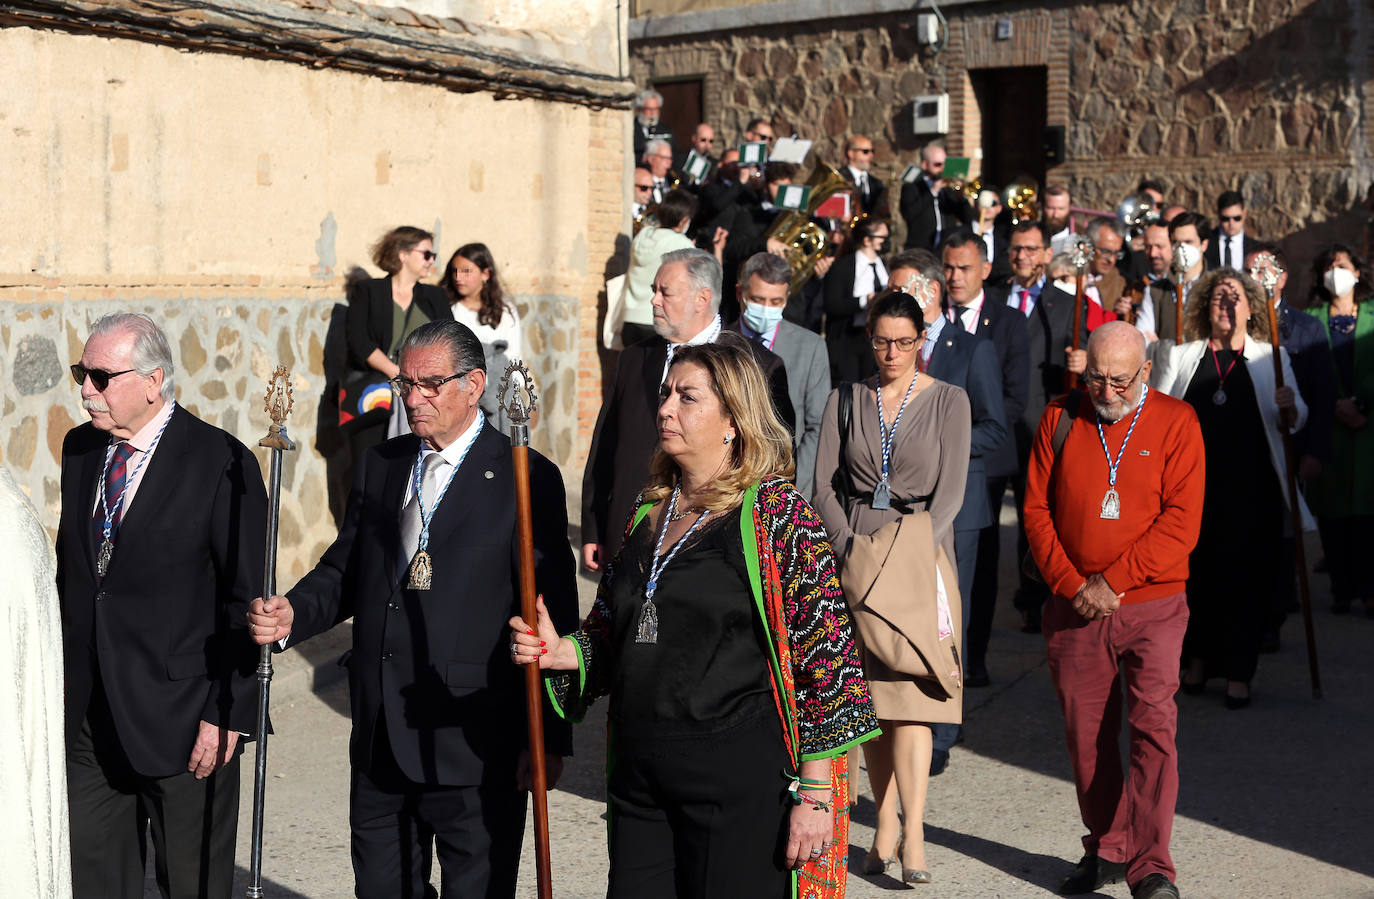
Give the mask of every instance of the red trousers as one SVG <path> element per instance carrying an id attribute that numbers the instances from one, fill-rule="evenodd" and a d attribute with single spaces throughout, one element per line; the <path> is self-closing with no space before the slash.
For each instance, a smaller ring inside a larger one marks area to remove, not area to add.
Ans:
<path id="1" fill-rule="evenodd" d="M 1115 614 L 1095 622 L 1084 620 L 1064 597 L 1052 597 L 1044 607 L 1043 624 L 1052 679 L 1065 717 L 1067 739 L 1082 819 L 1089 832 L 1082 840 L 1086 851 L 1127 866 L 1127 880 L 1132 886 L 1153 872 L 1176 879 L 1168 848 L 1179 787 L 1176 749 L 1177 709 L 1174 696 L 1178 688 L 1182 642 L 1189 617 L 1185 593 L 1119 607 Z M 1122 772 L 1119 736 L 1121 730 L 1122 696 L 1117 675 L 1124 681 L 1129 725 L 1129 772 Z"/>

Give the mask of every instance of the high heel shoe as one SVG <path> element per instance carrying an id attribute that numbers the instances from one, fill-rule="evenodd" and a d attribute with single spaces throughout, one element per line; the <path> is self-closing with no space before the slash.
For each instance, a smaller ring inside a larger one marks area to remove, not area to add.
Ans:
<path id="1" fill-rule="evenodd" d="M 902 872 L 902 879 L 904 883 L 917 884 L 928 884 L 932 882 L 932 875 L 928 870 L 920 869 L 910 869 L 903 867 Z"/>
<path id="2" fill-rule="evenodd" d="M 861 873 L 865 875 L 880 875 L 885 874 L 890 866 L 898 862 L 902 842 L 899 838 L 891 856 L 884 858 L 878 855 L 875 848 L 870 848 L 863 862 Z"/>

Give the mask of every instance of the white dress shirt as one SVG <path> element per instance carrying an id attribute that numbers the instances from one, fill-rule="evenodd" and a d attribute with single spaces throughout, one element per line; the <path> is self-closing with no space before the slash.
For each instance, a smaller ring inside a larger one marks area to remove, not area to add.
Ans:
<path id="1" fill-rule="evenodd" d="M 671 364 L 674 353 L 677 347 L 713 343 L 720 335 L 722 328 L 722 321 L 718 313 L 706 328 L 684 342 L 678 343 L 669 342 L 667 349 L 663 371 L 660 380 L 660 387 L 665 379 Z"/>
<path id="2" fill-rule="evenodd" d="M 1246 250 L 1244 246 L 1245 240 L 1244 230 L 1233 236 L 1227 236 L 1218 229 L 1215 238 L 1218 242 L 1218 261 L 1221 266 L 1228 266 L 1228 246 L 1229 244 L 1230 259 L 1229 264 L 1231 268 L 1239 269 L 1243 268 Z"/>
<path id="3" fill-rule="evenodd" d="M 447 484 L 451 475 L 452 469 L 456 468 L 478 436 L 484 423 L 484 415 L 478 414 L 459 438 L 440 451 L 435 451 L 422 441 L 420 451 L 422 465 L 429 455 L 437 453 L 442 460 L 437 466 L 435 472 L 435 484 Z M 414 493 L 414 476 L 408 476 L 401 506 L 402 510 L 408 505 Z M 424 497 L 425 501 L 432 503 L 435 497 Z"/>
<path id="4" fill-rule="evenodd" d="M 980 290 L 977 296 L 967 304 L 956 304 L 959 309 L 968 310 L 960 312 L 960 323 L 964 330 L 971 334 L 977 333 L 981 311 L 985 296 L 985 292 Z M 950 309 L 947 314 L 952 323 L 955 319 L 955 309 Z"/>

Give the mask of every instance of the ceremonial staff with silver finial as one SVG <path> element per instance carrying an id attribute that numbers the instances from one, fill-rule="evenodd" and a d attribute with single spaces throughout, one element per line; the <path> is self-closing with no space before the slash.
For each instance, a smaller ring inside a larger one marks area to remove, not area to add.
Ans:
<path id="1" fill-rule="evenodd" d="M 271 420 L 268 434 L 257 445 L 270 449 L 271 457 L 268 490 L 268 517 L 266 533 L 266 557 L 262 597 L 276 594 L 276 565 L 283 457 L 283 452 L 296 450 L 296 444 L 288 437 L 286 423 L 293 406 L 292 388 L 288 368 L 278 365 L 269 383 L 263 405 Z M 259 660 L 256 672 L 259 688 L 256 758 L 255 763 L 249 881 L 246 896 L 250 899 L 260 899 L 264 896 L 261 875 L 267 754 L 270 685 L 273 675 L 272 644 L 259 646 Z"/>
<path id="2" fill-rule="evenodd" d="M 509 418 L 515 487 L 517 530 L 519 552 L 521 617 L 528 622 L 537 621 L 535 564 L 529 459 L 529 420 L 537 408 L 537 395 L 532 377 L 527 367 L 518 360 L 508 365 L 499 384 L 498 395 L 502 409 Z M 552 899 L 544 735 L 542 715 L 542 675 L 538 665 L 524 665 L 526 707 L 535 827 L 537 885 L 539 899 Z"/>
<path id="3" fill-rule="evenodd" d="M 1188 244 L 1180 243 L 1174 247 L 1172 255 L 1172 273 L 1174 277 L 1175 312 L 1175 330 L 1174 341 L 1176 346 L 1183 345 L 1184 294 L 1183 276 L 1197 263 L 1200 253 L 1196 248 Z"/>
<path id="4" fill-rule="evenodd" d="M 1280 418 L 1280 429 L 1285 457 L 1286 480 L 1294 541 L 1295 557 L 1313 697 L 1321 698 L 1320 678 L 1313 624 L 1309 581 L 1306 563 L 1300 500 L 1297 488 L 1296 463 L 1289 426 Z M 1275 288 L 1283 271 L 1276 257 L 1270 252 L 1261 252 L 1253 259 L 1249 274 L 1261 285 L 1265 293 L 1276 387 L 1285 387 L 1280 352 L 1280 337 L 1277 318 Z"/>
<path id="5" fill-rule="evenodd" d="M 1086 316 L 1085 295 L 1085 275 L 1088 262 L 1086 247 L 1086 240 L 1075 240 L 1070 258 L 1076 273 L 1076 290 L 1074 308 L 1074 320 L 1072 342 L 1072 351 L 1078 351 L 1081 347 L 1083 322 Z M 1070 370 L 1066 376 L 1068 390 L 1078 389 L 1078 374 Z"/>

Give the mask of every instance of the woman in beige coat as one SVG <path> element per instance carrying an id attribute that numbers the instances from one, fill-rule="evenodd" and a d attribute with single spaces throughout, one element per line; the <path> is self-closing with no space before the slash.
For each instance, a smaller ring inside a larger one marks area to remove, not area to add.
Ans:
<path id="1" fill-rule="evenodd" d="M 925 861 L 922 820 L 932 746 L 931 723 L 959 723 L 962 717 L 958 646 L 960 604 L 954 567 L 952 522 L 962 503 L 969 456 L 971 414 L 965 391 L 923 373 L 927 358 L 921 302 L 938 302 L 937 288 L 915 288 L 917 297 L 893 290 L 878 296 L 869 308 L 868 331 L 880 373 L 864 382 L 842 385 L 831 395 L 824 415 L 817 459 L 814 505 L 824 521 L 841 567 L 841 581 L 865 645 L 864 668 L 884 736 L 864 745 L 865 760 L 879 813 L 875 838 L 862 872 L 883 873 L 900 852 L 903 882 L 930 883 Z M 844 415 L 844 394 L 849 393 L 849 415 Z M 905 819 L 899 824 L 898 802 Z"/>

